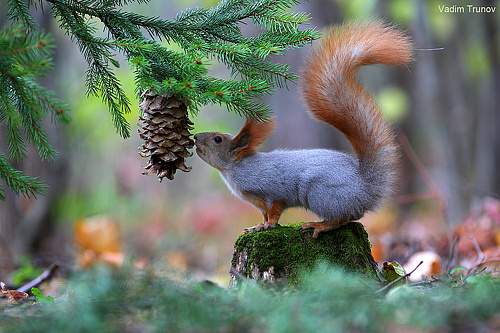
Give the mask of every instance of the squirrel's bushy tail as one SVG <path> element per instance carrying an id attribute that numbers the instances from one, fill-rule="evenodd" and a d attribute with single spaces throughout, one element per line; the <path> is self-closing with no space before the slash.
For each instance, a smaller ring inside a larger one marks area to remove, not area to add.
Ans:
<path id="1" fill-rule="evenodd" d="M 369 187 L 367 192 L 375 195 L 371 206 L 376 206 L 387 197 L 396 178 L 396 168 L 398 153 L 391 127 L 383 118 L 372 94 L 366 91 L 356 79 L 356 72 L 361 66 L 379 63 L 390 65 L 403 65 L 412 62 L 412 43 L 402 32 L 380 21 L 348 23 L 330 29 L 322 38 L 320 44 L 306 62 L 302 72 L 302 93 L 307 106 L 313 117 L 329 124 L 341 131 L 350 142 L 359 158 L 361 174 Z"/>

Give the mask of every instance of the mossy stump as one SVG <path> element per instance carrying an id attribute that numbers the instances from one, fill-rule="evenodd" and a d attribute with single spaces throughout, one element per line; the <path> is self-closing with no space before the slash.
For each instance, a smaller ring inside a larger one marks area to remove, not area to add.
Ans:
<path id="1" fill-rule="evenodd" d="M 291 284 L 298 284 L 302 272 L 312 269 L 320 260 L 326 262 L 350 272 L 356 272 L 371 278 L 377 279 L 377 265 L 372 256 L 367 234 L 362 224 L 358 222 L 352 222 L 340 228 L 326 232 L 320 233 L 317 239 L 311 239 L 313 229 L 303 230 L 299 229 L 302 223 L 277 227 L 266 231 L 248 233 L 240 236 L 235 242 L 232 263 L 232 267 L 243 277 L 265 282 L 287 282 Z M 239 279 L 231 273 L 230 287 L 237 286 Z"/>

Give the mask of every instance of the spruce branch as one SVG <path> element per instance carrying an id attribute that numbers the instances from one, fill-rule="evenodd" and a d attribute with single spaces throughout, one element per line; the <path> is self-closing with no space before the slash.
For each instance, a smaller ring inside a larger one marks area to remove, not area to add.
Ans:
<path id="1" fill-rule="evenodd" d="M 20 25 L 25 27 L 29 30 L 37 30 L 37 24 L 35 20 L 31 14 L 29 10 L 29 2 L 22 0 L 7 0 L 7 8 L 6 15 L 9 20 L 20 23 Z"/>
<path id="2" fill-rule="evenodd" d="M 319 37 L 319 33 L 313 29 L 300 31 L 299 26 L 307 23 L 310 18 L 308 14 L 289 12 L 290 8 L 300 2 L 296 0 L 223 0 L 216 7 L 210 8 L 197 7 L 184 10 L 172 20 L 165 20 L 158 17 L 150 17 L 117 9 L 123 1 L 45 0 L 53 6 L 53 14 L 59 21 L 61 26 L 78 45 L 88 64 L 86 83 L 88 95 L 100 95 L 109 108 L 117 130 L 124 138 L 129 136 L 127 124 L 123 123 L 123 113 L 129 112 L 130 107 L 109 65 L 119 66 L 113 56 L 113 52 L 123 52 L 129 60 L 141 58 L 140 63 L 148 63 L 147 67 L 134 66 L 138 91 L 169 87 L 161 83 L 167 78 L 174 79 L 179 82 L 191 82 L 189 96 L 198 101 L 190 105 L 191 112 L 196 112 L 208 99 L 198 97 L 209 91 L 203 87 L 210 80 L 206 62 L 214 60 L 227 66 L 232 76 L 226 84 L 238 78 L 242 80 L 264 78 L 267 94 L 277 87 L 285 87 L 288 81 L 295 81 L 297 77 L 290 73 L 288 65 L 274 64 L 270 56 L 282 55 L 285 50 L 302 46 Z M 248 21 L 264 30 L 257 37 L 247 37 L 242 34 L 240 26 Z M 253 103 L 237 103 L 248 106 L 240 108 L 231 106 L 230 110 L 247 111 L 247 115 L 270 111 L 270 107 L 251 110 Z M 109 38 L 96 37 L 92 22 L 101 21 L 108 32 Z M 178 45 L 184 52 L 174 52 L 159 44 L 154 38 Z M 143 35 L 142 28 L 154 39 L 149 39 Z M 185 87 L 174 91 L 186 94 Z"/>
<path id="3" fill-rule="evenodd" d="M 14 88 L 18 95 L 18 109 L 22 119 L 22 126 L 26 134 L 29 143 L 38 149 L 39 155 L 42 159 L 54 160 L 57 153 L 52 147 L 45 132 L 41 126 L 41 121 L 46 110 L 43 104 L 39 103 L 40 99 L 36 94 L 39 90 L 35 83 L 28 80 L 16 79 L 12 79 L 13 88 Z"/>
<path id="4" fill-rule="evenodd" d="M 35 31 L 29 31 L 18 23 L 0 33 L 0 121 L 6 121 L 6 129 L 5 134 L 8 144 L 8 159 L 20 162 L 26 157 L 26 141 L 38 150 L 39 156 L 43 159 L 54 160 L 57 153 L 51 145 L 46 132 L 42 128 L 42 120 L 50 114 L 53 121 L 65 124 L 71 119 L 67 113 L 68 108 L 65 103 L 54 97 L 54 93 L 39 85 L 36 78 L 44 75 L 46 71 L 51 69 L 53 65 L 50 56 L 53 50 L 53 40 L 51 35 Z M 5 155 L 0 152 L 0 176 L 17 195 L 21 193 L 26 196 L 45 193 L 46 187 L 43 183 L 27 176 L 10 165 Z M 0 193 L 0 199 L 4 200 L 5 196 Z M 4 191 L 2 186 L 0 191 Z"/>
<path id="5" fill-rule="evenodd" d="M 4 180 L 9 188 L 13 190 L 17 195 L 22 194 L 27 197 L 31 195 L 33 196 L 46 194 L 48 187 L 42 182 L 36 180 L 36 178 L 32 178 L 17 170 L 10 165 L 5 155 L 0 152 L 0 178 Z M 0 187 L 0 200 L 5 200 L 4 194 L 5 190 L 1 185 Z"/>
<path id="6" fill-rule="evenodd" d="M 26 158 L 26 147 L 20 131 L 18 123 L 10 118 L 7 122 L 6 137 L 10 138 L 8 146 L 9 158 L 12 160 L 22 161 L 25 156 Z"/>
<path id="7" fill-rule="evenodd" d="M 300 29 L 310 18 L 308 14 L 294 12 L 289 9 L 298 4 L 299 0 L 223 0 L 213 8 L 196 7 L 184 10 L 171 20 L 124 11 L 121 7 L 132 2 L 146 3 L 150 0 L 7 0 L 7 18 L 18 23 L 0 35 L 0 121 L 6 120 L 9 158 L 21 160 L 26 156 L 24 139 L 37 148 L 42 159 L 53 159 L 56 154 L 40 124 L 42 119 L 50 114 L 53 121 L 64 123 L 69 121 L 66 105 L 36 82 L 36 78 L 52 68 L 51 54 L 54 43 L 50 36 L 36 31 L 37 25 L 30 12 L 31 7 L 38 9 L 48 4 L 52 16 L 57 19 L 60 27 L 78 47 L 87 63 L 85 82 L 87 95 L 98 96 L 108 108 L 116 131 L 124 138 L 130 137 L 130 125 L 124 116 L 131 111 L 130 101 L 114 71 L 121 65 L 116 53 L 122 53 L 134 71 L 137 97 L 146 90 L 157 94 L 174 93 L 182 101 L 190 101 L 187 105 L 191 113 L 196 113 L 203 105 L 214 104 L 225 106 L 230 112 L 264 119 L 271 110 L 270 106 L 257 101 L 264 95 L 273 93 L 277 87 L 284 87 L 297 79 L 288 66 L 274 61 L 287 50 L 300 47 L 318 38 L 320 34 L 314 29 Z M 212 77 L 209 67 L 214 61 L 227 67 L 230 79 Z M 240 29 L 243 24 L 251 24 L 262 30 L 255 36 L 245 36 Z M 107 37 L 102 37 L 96 28 L 101 22 Z"/>

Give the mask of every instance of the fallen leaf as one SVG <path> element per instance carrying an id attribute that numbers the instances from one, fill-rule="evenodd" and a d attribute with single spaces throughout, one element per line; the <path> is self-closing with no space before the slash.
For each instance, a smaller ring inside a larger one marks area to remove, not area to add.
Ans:
<path id="1" fill-rule="evenodd" d="M 114 221 L 110 218 L 105 216 L 96 216 L 78 220 L 74 228 L 74 239 L 79 248 L 78 258 L 78 262 L 80 266 L 85 268 L 90 266 L 96 262 L 104 262 L 116 266 L 122 266 L 124 259 L 124 255 L 121 250 L 122 246 L 122 241 L 120 228 L 119 224 Z"/>
<path id="2" fill-rule="evenodd" d="M 21 291 L 7 289 L 5 284 L 4 282 L 0 282 L 1 292 L 3 294 L 6 296 L 9 302 L 17 302 L 29 298 L 29 294 L 26 293 Z"/>
<path id="3" fill-rule="evenodd" d="M 121 251 L 121 235 L 120 226 L 110 218 L 105 216 L 96 216 L 77 221 L 75 225 L 75 242 L 84 249 L 91 250 L 97 253 L 110 252 L 117 252 Z"/>
<path id="4" fill-rule="evenodd" d="M 371 252 L 375 262 L 379 262 L 383 260 L 385 256 L 385 247 L 383 243 L 382 245 L 382 242 L 378 240 L 374 240 L 376 241 L 372 241 L 372 245 Z"/>
<path id="5" fill-rule="evenodd" d="M 386 279 L 385 283 L 390 283 L 397 279 L 406 275 L 406 273 L 402 266 L 401 266 L 398 262 L 394 261 L 390 263 L 388 262 L 384 262 L 383 264 L 382 273 Z M 401 283 L 403 283 L 405 279 L 404 277 L 401 281 Z"/>
<path id="6" fill-rule="evenodd" d="M 29 294 L 26 293 L 21 291 L 13 290 L 7 290 L 7 297 L 9 302 L 17 302 L 21 300 L 27 299 L 29 298 Z"/>

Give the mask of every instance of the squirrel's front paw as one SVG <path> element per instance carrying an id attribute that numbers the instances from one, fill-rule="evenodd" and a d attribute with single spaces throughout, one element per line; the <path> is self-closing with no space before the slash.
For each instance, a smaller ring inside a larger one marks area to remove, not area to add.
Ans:
<path id="1" fill-rule="evenodd" d="M 260 223 L 250 228 L 246 228 L 243 230 L 243 234 L 246 234 L 250 232 L 256 232 L 274 228 L 276 226 L 274 223 L 274 225 L 267 222 L 263 222 L 265 223 Z"/>

